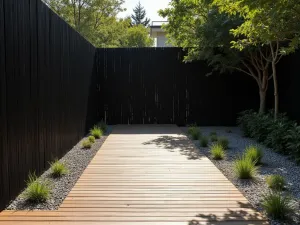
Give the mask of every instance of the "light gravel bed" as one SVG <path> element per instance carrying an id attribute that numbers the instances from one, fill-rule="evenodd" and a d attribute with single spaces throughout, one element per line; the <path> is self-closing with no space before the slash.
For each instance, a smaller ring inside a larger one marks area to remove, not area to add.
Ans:
<path id="1" fill-rule="evenodd" d="M 60 159 L 61 162 L 64 162 L 69 172 L 65 175 L 60 178 L 52 178 L 50 168 L 41 175 L 39 179 L 49 181 L 51 188 L 51 196 L 47 202 L 38 204 L 30 203 L 28 202 L 22 197 L 23 193 L 20 194 L 7 208 L 7 210 L 57 210 L 63 201 L 74 186 L 77 181 L 80 177 L 83 172 L 102 145 L 106 139 L 108 135 L 103 135 L 100 139 L 96 139 L 95 143 L 92 145 L 91 149 L 82 149 L 82 143 L 87 137 L 84 138 L 69 151 L 65 156 Z"/>
<path id="2" fill-rule="evenodd" d="M 251 145 L 249 144 L 259 145 L 257 142 L 251 139 L 243 137 L 239 128 L 235 127 L 200 127 L 202 134 L 208 137 L 210 132 L 215 131 L 218 137 L 223 136 L 227 137 L 229 141 L 229 148 L 226 152 L 226 160 L 217 161 L 212 159 L 208 147 L 206 148 L 200 147 L 199 141 L 193 141 L 195 145 L 199 148 L 199 151 L 207 156 L 222 172 L 244 195 L 248 200 L 257 210 L 262 211 L 260 203 L 263 195 L 269 191 L 265 180 L 268 175 L 277 174 L 284 176 L 288 184 L 287 191 L 293 198 L 293 203 L 296 209 L 296 213 L 293 217 L 293 222 L 291 221 L 285 223 L 281 223 L 277 221 L 271 221 L 271 225 L 284 224 L 289 225 L 296 224 L 300 224 L 300 167 L 286 157 L 275 152 L 261 145 L 264 153 L 264 156 L 262 160 L 262 165 L 260 166 L 259 173 L 255 180 L 241 180 L 236 178 L 233 172 L 233 161 L 242 154 L 246 146 Z M 187 131 L 187 127 L 181 129 L 186 133 Z"/>

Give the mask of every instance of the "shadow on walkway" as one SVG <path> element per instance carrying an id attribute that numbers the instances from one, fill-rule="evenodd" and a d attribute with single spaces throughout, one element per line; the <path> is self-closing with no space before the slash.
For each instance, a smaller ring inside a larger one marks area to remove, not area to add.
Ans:
<path id="1" fill-rule="evenodd" d="M 172 136 L 164 135 L 150 141 L 142 143 L 145 145 L 152 145 L 154 144 L 161 148 L 167 149 L 171 152 L 180 152 L 180 154 L 185 155 L 190 160 L 197 160 L 201 159 L 206 158 L 204 155 L 200 154 L 198 149 L 194 145 L 188 138 L 182 135 L 180 136 Z"/>
<path id="2" fill-rule="evenodd" d="M 206 222 L 206 225 L 213 225 L 222 224 L 226 221 L 228 225 L 230 224 L 234 225 L 236 221 L 239 224 L 241 224 L 241 221 L 244 221 L 243 224 L 253 224 L 253 221 L 257 221 L 261 223 L 258 224 L 269 224 L 266 222 L 262 221 L 262 215 L 258 212 L 253 212 L 253 210 L 250 214 L 246 209 L 248 208 L 252 209 L 252 205 L 250 203 L 246 203 L 238 202 L 240 208 L 244 208 L 245 209 L 236 210 L 235 211 L 228 209 L 227 213 L 217 215 L 212 213 L 210 214 L 199 214 L 195 216 L 201 218 L 200 220 L 194 219 L 188 222 L 188 225 L 198 225 L 203 224 L 203 220 L 207 221 Z"/>

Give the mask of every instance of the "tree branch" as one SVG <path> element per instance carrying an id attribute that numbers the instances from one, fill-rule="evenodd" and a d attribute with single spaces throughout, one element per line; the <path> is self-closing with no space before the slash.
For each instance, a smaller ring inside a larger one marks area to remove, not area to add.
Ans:
<path id="1" fill-rule="evenodd" d="M 257 82 L 260 87 L 261 83 L 258 78 L 258 77 L 255 76 L 252 69 L 247 65 L 247 63 L 242 60 L 243 61 L 241 61 L 244 66 L 250 71 L 248 72 L 247 72 L 241 69 L 239 70 L 254 78 Z"/>
<path id="2" fill-rule="evenodd" d="M 271 60 L 270 60 L 266 57 L 265 56 L 259 47 L 259 50 L 261 54 L 262 57 L 267 61 L 271 62 Z"/>
<path id="3" fill-rule="evenodd" d="M 250 53 L 251 59 L 251 63 L 254 67 L 256 70 L 258 75 L 258 79 L 261 80 L 261 73 L 259 68 L 254 61 L 255 61 L 253 57 L 253 53 Z"/>
<path id="4" fill-rule="evenodd" d="M 281 54 L 277 61 L 276 60 L 275 64 L 278 64 L 281 59 L 283 56 L 282 54 Z"/>

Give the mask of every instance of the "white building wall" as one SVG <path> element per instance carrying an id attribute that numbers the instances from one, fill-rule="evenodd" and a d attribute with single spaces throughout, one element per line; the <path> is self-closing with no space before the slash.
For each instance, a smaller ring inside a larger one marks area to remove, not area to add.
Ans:
<path id="1" fill-rule="evenodd" d="M 165 36 L 158 36 L 157 39 L 157 47 L 166 47 L 166 43 L 167 39 Z"/>
<path id="2" fill-rule="evenodd" d="M 167 41 L 166 32 L 159 27 L 160 28 L 155 27 L 153 28 L 151 28 L 150 36 L 155 39 L 155 47 L 172 47 L 172 45 L 168 44 L 167 45 Z"/>
<path id="3" fill-rule="evenodd" d="M 157 38 L 157 47 L 171 47 L 171 45 L 167 43 L 167 39 L 165 35 L 164 34 L 162 35 L 158 35 Z"/>

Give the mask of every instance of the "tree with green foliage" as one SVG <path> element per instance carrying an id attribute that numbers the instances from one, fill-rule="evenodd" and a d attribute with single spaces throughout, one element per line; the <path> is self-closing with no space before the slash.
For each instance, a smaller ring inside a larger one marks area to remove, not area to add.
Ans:
<path id="1" fill-rule="evenodd" d="M 93 44 L 98 47 L 116 47 L 120 46 L 123 38 L 126 33 L 126 31 L 130 26 L 130 21 L 127 19 L 118 19 L 117 16 L 118 13 L 123 11 L 122 5 L 124 2 L 124 0 L 44 0 L 48 6 L 60 16 Z"/>
<path id="2" fill-rule="evenodd" d="M 170 2 L 170 8 L 158 11 L 162 17 L 168 17 L 169 23 L 163 27 L 167 32 L 169 39 L 173 45 L 185 48 L 188 52 L 184 61 L 202 60 L 206 60 L 213 69 L 213 71 L 226 72 L 239 71 L 255 80 L 259 88 L 260 102 L 259 112 L 265 112 L 265 104 L 266 94 L 268 87 L 268 83 L 271 78 L 269 74 L 269 69 L 270 63 L 268 59 L 272 53 L 268 49 L 262 46 L 250 46 L 242 52 L 232 47 L 232 41 L 236 41 L 236 38 L 230 34 L 230 30 L 238 28 L 243 22 L 243 18 L 239 16 L 230 16 L 224 13 L 219 13 L 217 7 L 210 5 L 211 1 L 205 0 L 193 1 L 195 0 L 184 0 L 180 1 L 174 0 Z"/>
<path id="3" fill-rule="evenodd" d="M 133 10 L 134 14 L 131 15 L 132 20 L 132 24 L 135 25 L 142 25 L 146 27 L 149 25 L 150 21 L 150 19 L 148 18 L 146 18 L 146 11 L 143 6 L 142 6 L 140 2 L 139 2 Z"/>
<path id="4" fill-rule="evenodd" d="M 125 37 L 125 43 L 123 43 L 122 47 L 152 47 L 154 44 L 154 39 L 149 36 L 149 32 L 148 28 L 147 28 L 142 25 L 138 25 L 131 27 L 127 30 L 127 34 Z"/>
<path id="5" fill-rule="evenodd" d="M 232 46 L 241 51 L 250 47 L 263 47 L 268 48 L 271 53 L 270 57 L 265 58 L 272 64 L 272 74 L 274 86 L 274 98 L 275 118 L 276 120 L 279 110 L 279 106 L 277 70 L 276 66 L 283 56 L 293 52 L 297 49 L 300 43 L 300 28 L 299 24 L 300 14 L 300 2 L 296 0 L 286 1 L 288 0 L 223 0 L 214 0 L 214 5 L 218 6 L 219 10 L 230 15 L 238 15 L 243 18 L 243 23 L 236 28 L 231 30 L 231 32 L 237 40 L 232 41 Z"/>

